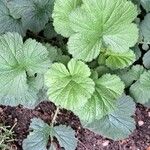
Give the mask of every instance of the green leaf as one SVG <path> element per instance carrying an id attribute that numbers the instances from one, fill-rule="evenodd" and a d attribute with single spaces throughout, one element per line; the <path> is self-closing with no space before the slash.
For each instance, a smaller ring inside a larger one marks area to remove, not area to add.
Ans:
<path id="1" fill-rule="evenodd" d="M 144 66 L 148 69 L 150 69 L 150 50 L 144 55 L 143 60 L 143 62 Z"/>
<path id="2" fill-rule="evenodd" d="M 22 17 L 22 21 L 25 27 L 26 27 L 32 31 L 37 33 L 38 32 L 42 30 L 48 22 L 52 12 L 54 0 L 11 0 L 9 3 L 8 7 L 9 7 L 11 14 L 17 18 Z"/>
<path id="3" fill-rule="evenodd" d="M 145 71 L 144 67 L 139 65 L 137 65 L 133 66 L 130 70 L 130 68 L 124 69 L 125 70 L 116 71 L 116 74 L 119 75 L 119 76 L 124 83 L 125 83 L 126 87 L 128 87 L 135 81 L 137 81 L 144 72 Z"/>
<path id="4" fill-rule="evenodd" d="M 67 127 L 63 125 L 58 126 L 54 127 L 54 132 L 55 136 L 59 142 L 60 146 L 64 148 L 66 150 L 75 150 L 77 146 L 77 139 L 75 137 L 75 132 L 71 127 Z"/>
<path id="5" fill-rule="evenodd" d="M 150 25 L 149 27 L 150 19 L 150 13 L 146 15 L 140 26 L 142 34 L 144 38 L 145 43 L 146 42 L 150 42 Z"/>
<path id="6" fill-rule="evenodd" d="M 107 57 L 106 61 L 106 65 L 112 69 L 122 69 L 131 65 L 135 60 L 135 53 L 134 55 L 133 51 L 129 50 L 129 51 L 121 53 L 108 52 L 105 54 Z"/>
<path id="7" fill-rule="evenodd" d="M 140 79 L 133 84 L 130 88 L 130 95 L 134 98 L 136 102 L 143 104 L 148 103 L 150 99 L 150 71 L 145 72 L 147 71 L 145 71 L 140 77 Z"/>
<path id="8" fill-rule="evenodd" d="M 30 77 L 31 75 L 34 81 L 34 74 L 36 73 L 43 74 L 48 68 L 50 64 L 50 63 L 47 56 L 48 56 L 48 52 L 47 52 L 46 48 L 39 43 L 34 40 L 28 39 L 23 45 L 23 40 L 21 36 L 17 33 L 7 33 L 1 36 L 0 37 L 0 85 L 1 97 L 13 98 L 12 103 L 13 105 L 16 98 L 16 103 L 20 104 L 24 104 L 26 100 L 27 104 L 29 101 L 28 97 L 32 100 L 36 97 L 35 90 L 32 89 L 28 80 L 29 75 Z M 34 101 L 35 103 L 35 98 Z"/>
<path id="9" fill-rule="evenodd" d="M 90 99 L 88 101 L 83 107 L 76 111 L 75 112 L 80 118 L 83 122 L 91 122 L 95 119 L 99 119 L 106 115 L 115 109 L 116 105 L 116 101 L 122 94 L 124 89 L 124 85 L 120 78 L 115 75 L 105 74 L 107 75 L 104 75 L 100 78 L 96 80 L 95 79 L 96 88 L 94 93 Z M 85 114 L 87 115 L 82 115 Z"/>
<path id="10" fill-rule="evenodd" d="M 73 111 L 78 108 L 79 108 L 84 105 L 94 92 L 94 82 L 89 77 L 91 73 L 90 70 L 87 65 L 80 61 L 79 61 L 72 59 L 68 62 L 67 69 L 63 64 L 59 63 L 54 63 L 46 74 L 45 77 L 45 82 L 49 89 L 48 90 L 49 99 L 55 103 L 56 105 L 60 105 L 62 107 L 69 109 Z"/>
<path id="11" fill-rule="evenodd" d="M 68 37 L 74 33 L 75 32 L 71 29 L 70 24 L 69 15 L 75 8 L 81 4 L 81 0 L 56 0 L 55 2 L 53 14 L 54 24 L 55 29 L 57 32 L 58 33 L 64 36 L 64 37 Z"/>
<path id="12" fill-rule="evenodd" d="M 133 118 L 130 117 L 133 115 L 134 115 L 135 109 L 135 104 L 132 99 L 132 98 L 128 96 L 124 96 L 120 98 L 117 103 L 117 107 L 116 110 L 108 115 L 99 120 L 96 120 L 86 126 L 88 128 L 93 131 L 106 137 L 115 140 L 120 140 L 126 138 L 132 133 L 135 128 L 135 122 Z"/>
<path id="13" fill-rule="evenodd" d="M 150 10 L 150 0 L 141 0 L 141 4 L 146 11 L 149 12 Z"/>
<path id="14" fill-rule="evenodd" d="M 65 150 L 75 150 L 77 146 L 77 139 L 75 137 L 75 132 L 71 127 L 67 127 L 63 125 L 58 126 L 54 127 L 50 126 L 42 121 L 41 119 L 35 118 L 33 120 L 32 118 L 32 123 L 30 125 L 30 129 L 32 130 L 27 137 L 23 142 L 23 150 L 47 150 L 47 148 L 46 148 L 50 137 L 52 140 L 54 136 L 55 137 L 56 137 L 60 145 L 60 146 L 65 148 Z M 51 150 L 53 148 L 55 148 L 51 146 Z"/>
<path id="15" fill-rule="evenodd" d="M 45 47 L 40 43 L 39 43 L 32 39 L 28 39 L 24 44 L 23 48 L 24 58 L 24 62 L 26 65 L 26 71 L 27 71 L 29 75 L 34 75 L 36 73 L 45 73 L 47 70 L 50 64 L 50 59 L 48 59 L 48 52 L 46 48 L 47 47 Z"/>
<path id="16" fill-rule="evenodd" d="M 10 106 L 18 106 L 20 104 L 24 106 L 24 107 L 31 108 L 35 108 L 35 107 L 39 102 L 37 94 L 37 92 L 33 90 L 29 89 L 29 90 L 23 93 L 25 94 L 19 97 L 15 95 L 15 96 L 10 95 L 2 96 L 0 94 L 0 103 L 1 105 Z"/>
<path id="17" fill-rule="evenodd" d="M 46 43 L 42 44 L 46 47 L 49 53 L 49 57 L 52 62 L 56 61 L 56 60 L 58 56 L 58 51 L 56 47 L 52 46 L 48 43 L 44 44 Z"/>
<path id="18" fill-rule="evenodd" d="M 90 0 L 83 0 L 83 4 L 82 6 L 77 8 L 76 10 L 71 12 L 70 16 L 71 28 L 76 32 L 69 38 L 68 47 L 69 51 L 73 56 L 74 58 L 81 59 L 88 62 L 92 60 L 98 56 L 100 52 L 103 48 L 107 48 L 115 52 L 123 52 L 128 51 L 130 47 L 132 47 L 136 44 L 138 37 L 138 30 L 136 25 L 131 22 L 136 18 L 137 14 L 137 9 L 135 5 L 131 2 L 126 0 Z"/>
<path id="19" fill-rule="evenodd" d="M 21 34 L 23 36 L 25 36 L 26 30 L 27 29 L 23 26 L 21 18 L 17 18 L 17 19 L 13 17 L 10 13 L 9 9 L 7 8 L 7 4 L 5 0 L 0 0 L 0 34 L 3 34 L 7 32 L 17 32 Z"/>
<path id="20" fill-rule="evenodd" d="M 95 69 L 97 72 L 99 77 L 100 77 L 105 74 L 108 73 L 112 72 L 111 71 L 110 68 L 106 67 L 108 66 L 101 65 L 99 66 Z"/>
<path id="21" fill-rule="evenodd" d="M 46 38 L 51 39 L 58 36 L 58 35 L 54 29 L 54 27 L 51 21 L 50 23 L 46 24 L 45 28 L 44 29 L 44 35 Z"/>
<path id="22" fill-rule="evenodd" d="M 141 49 L 137 46 L 139 45 L 136 45 L 136 46 L 132 48 L 132 49 L 136 56 L 136 60 L 140 60 L 139 59 L 142 55 Z"/>
<path id="23" fill-rule="evenodd" d="M 50 126 L 42 121 L 41 119 L 35 118 L 33 119 L 32 120 L 32 124 L 31 122 L 30 127 L 33 131 L 29 133 L 28 137 L 23 142 L 23 150 L 47 150 L 47 148 L 46 148 L 49 138 L 49 137 L 51 134 L 52 130 Z"/>

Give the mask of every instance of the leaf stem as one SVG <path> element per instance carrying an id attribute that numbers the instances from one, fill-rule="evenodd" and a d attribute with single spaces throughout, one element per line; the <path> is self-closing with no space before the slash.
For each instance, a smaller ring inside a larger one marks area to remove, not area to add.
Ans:
<path id="1" fill-rule="evenodd" d="M 53 118 L 51 124 L 53 126 L 55 122 L 60 109 L 59 105 L 56 110 Z"/>

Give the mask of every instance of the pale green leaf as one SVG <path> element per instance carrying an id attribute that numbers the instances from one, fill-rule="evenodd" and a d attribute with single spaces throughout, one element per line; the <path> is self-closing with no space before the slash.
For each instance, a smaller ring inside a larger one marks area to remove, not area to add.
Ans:
<path id="1" fill-rule="evenodd" d="M 15 95 L 16 96 L 8 95 L 4 96 L 0 96 L 0 104 L 3 105 L 8 106 L 6 105 L 11 106 L 17 106 L 21 104 L 22 105 L 25 107 L 32 109 L 36 107 L 35 106 L 39 103 L 38 98 L 37 92 L 33 90 L 29 89 L 29 90 L 24 92 L 24 95 L 22 95 L 19 97 Z"/>
<path id="2" fill-rule="evenodd" d="M 141 0 L 141 4 L 146 11 L 149 12 L 150 10 L 150 0 Z"/>
<path id="3" fill-rule="evenodd" d="M 119 75 L 119 76 L 124 83 L 125 83 L 126 87 L 128 87 L 135 81 L 137 81 L 144 72 L 145 71 L 144 67 L 139 65 L 137 65 L 133 66 L 130 70 L 130 68 L 124 69 L 125 70 L 116 71 L 116 74 Z"/>
<path id="4" fill-rule="evenodd" d="M 146 15 L 140 26 L 142 34 L 144 38 L 145 43 L 146 42 L 150 42 L 150 24 L 149 26 L 150 22 L 150 13 Z"/>
<path id="5" fill-rule="evenodd" d="M 41 119 L 35 118 L 33 119 L 32 120 L 32 124 L 31 122 L 30 127 L 33 131 L 29 133 L 29 134 L 25 140 L 23 142 L 23 150 L 47 150 L 47 148 L 46 148 L 49 138 L 49 137 L 51 134 L 52 130 L 50 126 L 42 121 Z"/>
<path id="6" fill-rule="evenodd" d="M 57 59 L 58 55 L 58 51 L 56 47 L 52 46 L 48 43 L 44 44 L 43 44 L 47 49 L 49 53 L 49 57 L 52 62 L 53 62 Z"/>
<path id="7" fill-rule="evenodd" d="M 57 32 L 58 33 L 64 36 L 64 37 L 68 37 L 74 33 L 75 32 L 71 29 L 70 24 L 69 15 L 75 8 L 81 4 L 81 0 L 56 0 L 55 2 L 53 14 L 54 24 L 55 29 Z"/>
<path id="8" fill-rule="evenodd" d="M 83 4 L 82 6 L 77 8 L 76 10 L 71 12 L 70 16 L 71 28 L 76 32 L 69 38 L 68 47 L 69 51 L 75 58 L 84 60 L 89 62 L 98 56 L 102 48 L 108 48 L 115 52 L 123 52 L 128 51 L 130 47 L 132 47 L 136 44 L 138 37 L 138 30 L 136 25 L 132 23 L 135 18 L 136 18 L 137 14 L 137 9 L 135 5 L 131 2 L 126 0 L 116 0 L 83 0 Z"/>
<path id="9" fill-rule="evenodd" d="M 134 55 L 133 51 L 129 50 L 129 51 L 121 53 L 115 53 L 111 51 L 106 53 L 107 54 L 105 54 L 107 58 L 106 60 L 106 64 L 109 68 L 114 69 L 122 69 L 131 65 L 135 60 L 135 53 Z"/>
<path id="10" fill-rule="evenodd" d="M 117 107 L 116 110 L 108 115 L 107 115 L 101 119 L 100 120 L 96 120 L 86 126 L 88 128 L 95 132 L 100 134 L 106 137 L 114 140 L 118 140 L 126 138 L 132 133 L 135 128 L 135 122 L 133 118 L 130 117 L 133 115 L 134 115 L 135 109 L 135 104 L 132 99 L 131 97 L 127 96 L 123 96 L 123 97 L 119 99 L 117 103 Z"/>
<path id="11" fill-rule="evenodd" d="M 99 55 L 102 44 L 100 40 L 99 39 L 99 42 L 94 34 L 86 34 L 88 33 L 84 34 L 76 33 L 77 34 L 73 34 L 69 39 L 68 46 L 69 51 L 73 56 L 75 58 L 81 59 L 85 61 L 89 61 L 88 62 L 95 58 Z"/>
<path id="12" fill-rule="evenodd" d="M 130 95 L 134 98 L 136 102 L 143 104 L 148 103 L 148 102 L 150 99 L 150 71 L 145 72 L 147 71 L 145 71 L 140 77 L 140 79 L 135 82 L 130 88 Z"/>
<path id="13" fill-rule="evenodd" d="M 17 18 L 21 17 L 22 19 L 23 25 L 29 29 L 34 32 L 38 32 L 42 30 L 48 22 L 52 12 L 54 0 L 12 0 L 7 4 L 9 4 L 8 6 L 12 15 Z"/>
<path id="14" fill-rule="evenodd" d="M 28 39 L 24 44 L 23 48 L 24 58 L 25 61 L 24 62 L 26 66 L 26 71 L 27 71 L 29 75 L 34 75 L 36 73 L 45 73 L 47 70 L 49 66 L 51 61 L 50 60 L 49 58 L 48 60 L 48 52 L 45 46 L 44 46 L 40 43 L 39 43 L 32 39 Z"/>
<path id="15" fill-rule="evenodd" d="M 150 50 L 144 55 L 143 60 L 143 62 L 144 66 L 148 69 L 150 69 Z"/>
<path id="16" fill-rule="evenodd" d="M 116 105 L 116 101 L 122 94 L 124 89 L 124 85 L 120 78 L 115 75 L 105 74 L 107 75 L 104 75 L 100 78 L 96 80 L 95 81 L 96 87 L 95 91 L 92 96 L 88 101 L 83 107 L 76 111 L 75 112 L 80 118 L 83 122 L 91 122 L 95 119 L 99 119 L 106 115 L 115 109 Z M 85 114 L 87 115 L 82 115 Z"/>
<path id="17" fill-rule="evenodd" d="M 80 61 L 79 61 L 72 59 L 71 59 L 68 64 L 67 69 L 63 64 L 59 63 L 54 63 L 46 74 L 45 77 L 45 82 L 48 87 L 48 91 L 49 99 L 55 103 L 56 105 L 60 105 L 62 107 L 69 109 L 73 111 L 78 108 L 79 108 L 84 105 L 94 92 L 94 82 L 89 77 L 91 73 L 90 70 L 87 65 Z"/>
<path id="18" fill-rule="evenodd" d="M 23 36 L 25 36 L 26 31 L 26 27 L 23 26 L 22 19 L 20 18 L 15 18 L 11 15 L 9 10 L 7 6 L 6 0 L 0 0 L 0 34 L 3 34 L 7 32 L 17 32 L 21 34 Z"/>
<path id="19" fill-rule="evenodd" d="M 17 33 L 7 33 L 1 36 L 0 37 L 0 88 L 1 94 L 0 92 L 1 97 L 4 97 L 1 101 L 0 103 L 6 103 L 6 102 L 8 98 L 12 98 L 12 104 L 10 100 L 10 105 L 19 104 L 25 104 L 26 106 L 31 103 L 35 103 L 37 97 L 35 92 L 39 91 L 35 89 L 39 87 L 33 88 L 36 81 L 34 75 L 37 73 L 42 74 L 47 70 L 49 66 L 48 53 L 45 47 L 41 44 L 37 42 L 34 40 L 28 39 L 23 45 L 23 40 L 21 36 Z M 31 78 L 33 79 L 32 83 L 29 82 Z M 28 101 L 31 99 L 32 102 Z M 32 76 L 32 77 L 29 77 L 29 75 Z M 26 105 L 25 103 L 26 100 Z"/>
<path id="20" fill-rule="evenodd" d="M 59 126 L 54 127 L 54 134 L 58 141 L 61 147 L 62 147 L 66 150 L 75 150 L 77 146 L 77 139 L 75 137 L 75 132 L 71 127 L 67 127 L 63 125 L 59 125 Z"/>

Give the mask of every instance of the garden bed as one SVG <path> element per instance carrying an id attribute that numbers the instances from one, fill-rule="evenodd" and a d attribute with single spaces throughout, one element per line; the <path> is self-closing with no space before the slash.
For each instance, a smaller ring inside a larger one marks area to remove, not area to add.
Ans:
<path id="1" fill-rule="evenodd" d="M 99 135 L 97 135 L 90 131 L 86 129 L 83 129 L 78 118 L 71 112 L 64 109 L 60 111 L 60 113 L 57 118 L 57 122 L 60 124 L 70 125 L 76 131 L 76 135 L 79 140 L 77 150 L 149 150 L 150 148 L 150 109 L 149 109 L 138 104 L 136 110 L 136 114 L 134 117 L 136 121 L 136 129 L 128 139 L 117 141 L 116 142 L 105 138 Z M 50 123 L 52 120 L 54 113 L 56 109 L 55 105 L 53 103 L 44 101 L 46 102 L 42 102 L 34 109 L 30 109 L 24 108 L 21 106 L 14 107 L 6 106 L 0 106 L 0 122 L 8 126 L 13 126 L 16 122 L 16 126 L 14 128 L 14 137 L 16 141 L 11 145 L 14 147 L 14 150 L 22 150 L 22 142 L 27 136 L 29 132 L 29 127 L 31 118 L 38 117 L 45 121 L 46 123 Z M 58 150 L 62 150 L 59 147 Z"/>

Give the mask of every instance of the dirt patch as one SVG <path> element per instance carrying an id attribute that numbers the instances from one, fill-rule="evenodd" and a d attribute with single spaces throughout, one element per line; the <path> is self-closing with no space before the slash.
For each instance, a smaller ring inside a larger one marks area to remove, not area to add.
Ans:
<path id="1" fill-rule="evenodd" d="M 57 120 L 58 124 L 62 124 L 69 125 L 76 131 L 76 136 L 77 136 L 79 140 L 77 150 L 149 150 L 150 144 L 150 109 L 146 108 L 141 105 L 137 105 L 136 113 L 135 117 L 136 123 L 137 121 L 136 129 L 132 135 L 127 139 L 119 141 L 114 142 L 114 141 L 107 139 L 99 135 L 97 135 L 90 131 L 86 129 L 83 129 L 78 118 L 70 111 L 63 109 L 59 112 L 62 112 L 58 115 Z M 44 101 L 46 102 L 44 102 L 40 103 L 36 108 L 32 110 L 32 109 L 23 108 L 22 106 L 13 107 L 7 106 L 0 106 L 0 122 L 5 124 L 6 125 L 13 126 L 15 122 L 17 124 L 16 125 L 14 129 L 16 141 L 15 143 L 12 143 L 17 146 L 17 150 L 22 150 L 22 143 L 23 139 L 27 137 L 29 130 L 30 120 L 35 117 L 38 117 L 45 121 L 45 122 L 50 123 L 52 120 L 54 113 L 56 109 L 55 105 L 53 103 Z"/>

